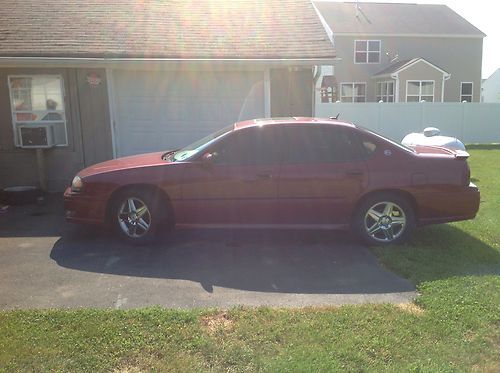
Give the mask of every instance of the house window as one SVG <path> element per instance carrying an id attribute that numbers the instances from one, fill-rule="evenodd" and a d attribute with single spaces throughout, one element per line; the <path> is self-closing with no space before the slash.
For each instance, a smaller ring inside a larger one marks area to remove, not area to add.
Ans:
<path id="1" fill-rule="evenodd" d="M 388 81 L 384 82 L 378 82 L 377 86 L 376 99 L 379 103 L 379 101 L 388 102 L 394 102 L 394 82 L 392 81 Z"/>
<path id="2" fill-rule="evenodd" d="M 464 101 L 468 102 L 472 102 L 473 96 L 473 83 L 471 82 L 461 82 L 460 98 L 460 102 L 464 102 Z"/>
<path id="3" fill-rule="evenodd" d="M 341 91 L 340 102 L 366 102 L 366 83 L 341 83 Z"/>
<path id="4" fill-rule="evenodd" d="M 68 146 L 62 76 L 56 75 L 17 75 L 8 77 L 11 104 L 12 120 L 14 132 L 14 141 L 16 146 L 20 145 L 18 131 L 19 125 L 36 126 L 41 124 L 52 126 L 54 135 L 54 141 L 56 145 Z"/>
<path id="5" fill-rule="evenodd" d="M 421 102 L 419 101 L 434 102 L 434 85 L 435 85 L 434 81 L 407 81 L 406 100 L 408 102 Z"/>
<path id="6" fill-rule="evenodd" d="M 381 44 L 381 40 L 355 40 L 355 49 L 354 62 L 359 64 L 370 63 L 380 63 Z"/>

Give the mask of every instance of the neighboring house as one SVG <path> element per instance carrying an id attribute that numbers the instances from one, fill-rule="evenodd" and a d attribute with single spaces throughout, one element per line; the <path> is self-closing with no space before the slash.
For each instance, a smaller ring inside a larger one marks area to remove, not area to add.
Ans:
<path id="1" fill-rule="evenodd" d="M 411 102 L 422 101 L 443 102 L 480 101 L 482 53 L 482 44 L 485 34 L 445 5 L 380 3 L 332 2 L 314 1 L 315 5 L 333 34 L 335 50 L 340 61 L 334 65 L 334 75 L 323 79 L 323 94 L 328 90 L 333 93 L 328 97 L 323 96 L 323 101 L 362 102 Z"/>
<path id="2" fill-rule="evenodd" d="M 489 103 L 500 103 L 500 67 L 489 77 L 483 81 L 482 86 L 482 102 Z"/>
<path id="3" fill-rule="evenodd" d="M 139 0 L 95 0 L 82 2 L 74 0 L 26 0 L 12 1 L 0 0 L 0 160 L 0 186 L 36 184 L 38 180 L 35 151 L 21 148 L 20 129 L 34 137 L 41 135 L 28 130 L 33 127 L 50 126 L 56 146 L 45 151 L 45 156 L 50 190 L 62 190 L 80 168 L 114 157 L 181 147 L 213 131 L 245 118 L 313 114 L 314 65 L 332 65 L 335 57 L 333 46 L 310 0 L 206 0 L 202 1 L 186 0 L 145 1 Z"/>

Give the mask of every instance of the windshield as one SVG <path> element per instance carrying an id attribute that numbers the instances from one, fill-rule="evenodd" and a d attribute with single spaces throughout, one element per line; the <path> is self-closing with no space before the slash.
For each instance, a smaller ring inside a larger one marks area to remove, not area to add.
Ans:
<path id="1" fill-rule="evenodd" d="M 214 141 L 232 130 L 234 126 L 231 125 L 209 135 L 181 149 L 175 152 L 173 157 L 173 161 L 183 161 L 193 156 L 201 151 Z"/>

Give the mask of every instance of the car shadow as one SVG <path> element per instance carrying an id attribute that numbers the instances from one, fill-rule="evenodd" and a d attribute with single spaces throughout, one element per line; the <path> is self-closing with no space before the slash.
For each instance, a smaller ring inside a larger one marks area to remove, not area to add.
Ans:
<path id="1" fill-rule="evenodd" d="M 196 281 L 208 292 L 212 292 L 214 286 L 251 291 L 311 294 L 371 294 L 408 292 L 416 290 L 412 284 L 380 266 L 376 257 L 369 249 L 358 245 L 346 232 L 272 230 L 191 230 L 171 232 L 168 237 L 153 245 L 144 247 L 135 247 L 124 244 L 104 231 L 83 227 L 59 238 L 49 256 L 61 266 L 77 270 L 126 276 L 134 276 L 150 278 L 177 279 Z"/>
<path id="2" fill-rule="evenodd" d="M 386 262 L 389 267 L 393 266 L 397 268 L 415 283 L 429 282 L 454 277 L 500 275 L 500 254 L 497 249 L 472 235 L 461 229 L 461 222 L 449 224 L 431 225 L 417 229 L 408 243 L 400 246 L 376 248 L 382 262 Z"/>

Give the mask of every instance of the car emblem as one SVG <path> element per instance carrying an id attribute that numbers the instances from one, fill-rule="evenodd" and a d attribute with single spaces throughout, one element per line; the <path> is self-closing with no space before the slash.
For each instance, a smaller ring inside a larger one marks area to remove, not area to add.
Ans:
<path id="1" fill-rule="evenodd" d="M 392 155 L 392 151 L 388 149 L 387 149 L 385 150 L 384 151 L 384 155 L 388 156 Z"/>

